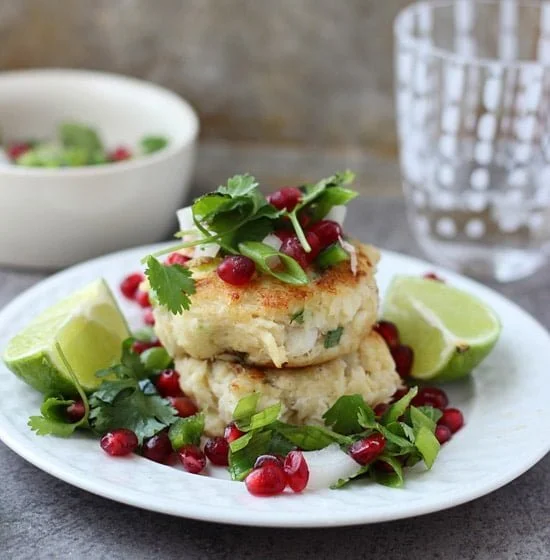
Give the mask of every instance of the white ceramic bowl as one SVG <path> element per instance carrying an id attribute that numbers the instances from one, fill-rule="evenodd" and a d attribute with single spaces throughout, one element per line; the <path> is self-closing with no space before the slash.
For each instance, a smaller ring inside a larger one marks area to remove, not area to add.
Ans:
<path id="1" fill-rule="evenodd" d="M 153 84 L 122 76 L 88 71 L 55 69 L 19 71 L 0 73 L 0 128 L 5 139 L 47 138 L 53 136 L 59 123 L 66 120 L 86 123 L 97 128 L 107 146 L 125 145 L 131 148 L 137 145 L 141 136 L 158 133 L 169 138 L 169 145 L 159 152 L 124 162 L 87 167 L 54 169 L 28 168 L 0 164 L 0 265 L 37 268 L 58 268 L 115 250 L 164 239 L 174 222 L 175 211 L 184 202 L 195 160 L 195 145 L 199 127 L 198 117 L 189 104 L 174 93 Z"/>

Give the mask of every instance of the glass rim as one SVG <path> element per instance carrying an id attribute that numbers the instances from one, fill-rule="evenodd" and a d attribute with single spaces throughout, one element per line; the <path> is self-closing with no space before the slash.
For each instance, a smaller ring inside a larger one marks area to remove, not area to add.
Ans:
<path id="1" fill-rule="evenodd" d="M 393 29 L 395 38 L 400 44 L 429 56 L 457 64 L 464 65 L 503 69 L 510 68 L 550 68 L 550 62 L 521 59 L 505 60 L 498 58 L 478 57 L 459 54 L 446 49 L 428 44 L 411 32 L 405 24 L 407 19 L 424 7 L 439 8 L 449 8 L 465 1 L 465 0 L 422 0 L 403 8 L 397 15 L 394 21 Z M 550 2 L 542 2 L 538 0 L 518 0 L 518 8 L 528 7 L 542 9 L 546 6 L 550 10 Z M 501 0 L 466 0 L 476 5 L 494 5 L 501 4 Z"/>

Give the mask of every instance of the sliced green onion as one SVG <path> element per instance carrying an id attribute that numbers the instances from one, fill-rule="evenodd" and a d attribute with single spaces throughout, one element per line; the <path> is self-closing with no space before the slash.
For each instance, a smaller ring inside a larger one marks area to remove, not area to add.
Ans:
<path id="1" fill-rule="evenodd" d="M 342 262 L 349 261 L 350 257 L 348 253 L 342 248 L 340 244 L 335 243 L 322 251 L 317 258 L 316 262 L 319 267 L 323 269 L 331 267 L 336 265 Z"/>

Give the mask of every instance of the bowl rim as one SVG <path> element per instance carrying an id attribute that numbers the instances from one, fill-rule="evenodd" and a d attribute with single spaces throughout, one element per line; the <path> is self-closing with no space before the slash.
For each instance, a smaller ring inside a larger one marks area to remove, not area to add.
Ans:
<path id="1" fill-rule="evenodd" d="M 99 79 L 117 82 L 129 85 L 133 87 L 145 87 L 156 93 L 172 99 L 175 103 L 179 104 L 188 115 L 189 134 L 180 140 L 173 142 L 158 152 L 122 162 L 100 164 L 89 166 L 52 168 L 38 167 L 27 167 L 12 165 L 0 166 L 0 175 L 6 177 L 44 177 L 61 176 L 74 178 L 78 176 L 91 176 L 121 173 L 134 169 L 138 169 L 167 160 L 196 142 L 200 129 L 200 120 L 197 112 L 190 102 L 171 90 L 153 82 L 118 73 L 72 68 L 30 68 L 32 69 L 10 70 L 0 72 L 0 85 L 5 80 L 29 77 L 56 77 L 62 79 Z"/>

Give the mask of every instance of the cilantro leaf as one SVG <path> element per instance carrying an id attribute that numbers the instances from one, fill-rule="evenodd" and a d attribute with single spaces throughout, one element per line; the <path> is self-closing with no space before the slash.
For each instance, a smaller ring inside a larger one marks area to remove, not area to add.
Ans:
<path id="1" fill-rule="evenodd" d="M 344 330 L 344 328 L 340 326 L 333 330 L 327 332 L 324 339 L 324 347 L 327 349 L 337 346 L 339 343 Z"/>
<path id="2" fill-rule="evenodd" d="M 371 419 L 374 423 L 374 413 L 365 402 L 362 396 L 358 394 L 341 396 L 331 408 L 326 411 L 323 416 L 326 425 L 336 432 L 345 435 L 349 435 L 361 432 L 364 426 L 360 423 L 359 419 L 360 415 Z"/>
<path id="3" fill-rule="evenodd" d="M 245 196 L 256 191 L 259 184 L 254 177 L 248 174 L 236 175 L 227 180 L 227 185 L 218 187 L 218 192 L 224 194 L 228 194 L 233 197 L 241 196 Z"/>
<path id="4" fill-rule="evenodd" d="M 62 437 L 68 437 L 73 434 L 76 429 L 80 427 L 87 427 L 89 418 L 90 408 L 87 396 L 66 357 L 59 343 L 56 343 L 56 348 L 69 376 L 74 384 L 83 403 L 85 412 L 81 420 L 73 423 L 68 422 L 66 415 L 67 407 L 74 403 L 74 400 L 69 400 L 58 397 L 50 397 L 45 399 L 40 409 L 42 416 L 31 416 L 28 421 L 28 426 L 39 435 L 54 435 Z"/>
<path id="5" fill-rule="evenodd" d="M 370 474 L 371 478 L 376 482 L 380 484 L 394 488 L 400 488 L 404 486 L 403 468 L 399 460 L 386 454 L 382 454 L 378 459 L 378 461 L 384 462 L 392 468 L 393 472 L 389 473 L 380 471 L 375 468 L 371 469 Z"/>
<path id="6" fill-rule="evenodd" d="M 100 434 L 104 434 L 108 431 L 119 428 L 127 428 L 135 433 L 140 443 L 146 438 L 151 437 L 177 420 L 176 412 L 169 402 L 157 395 L 145 395 L 136 382 L 133 390 L 120 392 L 111 403 L 103 401 L 94 394 L 92 398 L 92 408 L 90 417 L 94 430 Z"/>
<path id="7" fill-rule="evenodd" d="M 65 414 L 66 408 L 75 402 L 72 400 L 66 400 L 62 398 L 51 397 L 45 399 L 40 409 L 42 416 L 32 416 L 29 418 L 28 425 L 38 435 L 53 435 L 61 437 L 67 437 L 73 434 L 76 428 L 84 423 L 81 421 L 74 423 L 69 423 L 66 418 Z"/>
<path id="8" fill-rule="evenodd" d="M 191 276 L 191 272 L 186 268 L 177 264 L 166 266 L 162 264 L 153 256 L 149 256 L 146 261 L 147 267 L 145 273 L 148 278 L 152 288 L 153 288 L 160 304 L 166 306 L 170 312 L 177 314 L 182 313 L 184 309 L 188 310 L 191 302 L 189 296 L 195 293 L 195 283 Z"/>
<path id="9" fill-rule="evenodd" d="M 293 314 L 290 319 L 290 323 L 292 324 L 294 322 L 301 325 L 304 323 L 304 309 L 301 309 Z"/>

